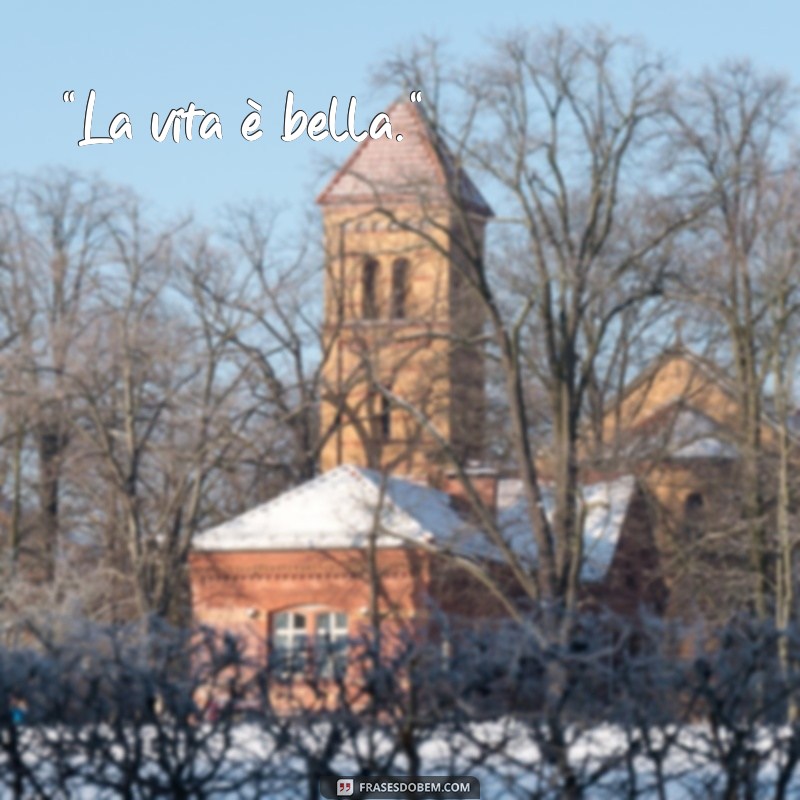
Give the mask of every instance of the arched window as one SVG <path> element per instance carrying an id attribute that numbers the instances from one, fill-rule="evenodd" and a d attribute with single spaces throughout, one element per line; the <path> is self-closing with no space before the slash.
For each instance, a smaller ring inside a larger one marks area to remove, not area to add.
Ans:
<path id="1" fill-rule="evenodd" d="M 406 317 L 406 310 L 408 271 L 408 260 L 400 258 L 393 261 L 392 272 L 391 301 L 391 318 L 396 319 L 401 319 Z"/>
<path id="2" fill-rule="evenodd" d="M 374 443 L 383 443 L 388 442 L 391 438 L 392 433 L 391 402 L 385 394 L 379 392 L 375 389 L 371 389 L 367 401 L 370 429 L 370 433 Z"/>
<path id="3" fill-rule="evenodd" d="M 380 431 L 381 437 L 384 442 L 389 441 L 391 437 L 391 406 L 389 398 L 385 395 L 381 395 Z"/>
<path id="4" fill-rule="evenodd" d="M 301 609 L 280 612 L 273 615 L 270 655 L 273 666 L 283 675 L 297 675 L 313 669 L 319 677 L 332 677 L 342 675 L 347 666 L 348 620 L 346 613 L 325 609 L 305 607 Z"/>
<path id="5" fill-rule="evenodd" d="M 378 315 L 376 287 L 379 264 L 375 259 L 369 259 L 364 263 L 362 277 L 362 317 L 365 319 L 376 319 Z"/>
<path id="6" fill-rule="evenodd" d="M 684 529 L 686 536 L 690 539 L 696 539 L 703 533 L 704 519 L 704 500 L 702 494 L 698 492 L 693 492 L 687 496 L 684 502 Z"/>
<path id="7" fill-rule="evenodd" d="M 697 492 L 693 492 L 686 497 L 685 504 L 685 512 L 687 516 L 696 514 L 702 510 L 704 505 L 703 495 Z"/>

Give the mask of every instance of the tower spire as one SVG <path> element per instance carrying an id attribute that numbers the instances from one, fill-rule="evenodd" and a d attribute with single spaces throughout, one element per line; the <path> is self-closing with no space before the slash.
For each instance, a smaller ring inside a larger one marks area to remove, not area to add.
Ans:
<path id="1" fill-rule="evenodd" d="M 483 355 L 478 345 L 483 319 L 482 307 L 463 276 L 472 266 L 464 260 L 458 238 L 466 235 L 482 249 L 484 226 L 493 211 L 432 129 L 414 102 L 396 102 L 389 110 L 394 133 L 403 133 L 402 140 L 364 139 L 317 198 L 323 213 L 326 255 L 325 350 L 328 355 L 323 370 L 322 434 L 325 441 L 320 458 L 323 471 L 347 462 L 426 478 L 446 463 L 445 451 L 460 459 L 480 457 L 483 437 L 484 381 Z"/>

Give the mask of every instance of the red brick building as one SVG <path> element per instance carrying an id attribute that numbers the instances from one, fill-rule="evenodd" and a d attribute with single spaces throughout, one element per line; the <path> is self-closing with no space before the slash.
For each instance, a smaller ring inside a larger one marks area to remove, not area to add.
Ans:
<path id="1" fill-rule="evenodd" d="M 458 481 L 449 481 L 443 449 L 462 464 L 480 462 L 486 441 L 483 354 L 474 341 L 483 324 L 482 312 L 460 279 L 459 244 L 465 235 L 481 246 L 491 209 L 412 104 L 400 103 L 390 111 L 394 127 L 404 133 L 403 142 L 365 139 L 321 195 L 327 257 L 325 276 L 325 337 L 329 354 L 323 367 L 321 476 L 197 537 L 189 562 L 195 620 L 246 635 L 253 654 L 283 653 L 289 661 L 311 657 L 315 641 L 343 644 L 378 619 L 415 632 L 427 629 L 443 614 L 471 620 L 502 615 L 503 609 L 469 565 L 502 570 L 503 558 L 465 510 Z M 715 409 L 732 413 L 715 393 L 721 391 L 685 357 L 660 361 L 648 375 L 632 385 L 606 420 L 606 441 L 622 442 L 621 428 L 668 435 L 672 466 L 637 470 L 633 458 L 625 459 L 642 480 L 614 471 L 583 486 L 585 597 L 631 615 L 643 605 L 660 612 L 668 605 L 670 587 L 662 572 L 661 551 L 669 545 L 665 513 L 684 515 L 697 491 L 692 489 L 698 463 L 707 476 L 728 468 L 732 451 L 708 445 L 730 419 L 713 420 Z M 474 483 L 495 515 L 502 537 L 525 560 L 537 557 L 520 483 L 476 470 Z M 679 410 L 687 425 L 664 425 L 658 420 L 674 419 Z M 706 446 L 702 453 L 687 449 L 700 438 Z M 684 477 L 680 489 L 668 484 L 678 474 Z"/>
<path id="2" fill-rule="evenodd" d="M 194 611 L 198 621 L 245 636 L 254 655 L 312 650 L 316 639 L 345 641 L 356 638 L 378 618 L 392 630 L 413 634 L 436 629 L 444 614 L 465 624 L 503 615 L 503 608 L 468 567 L 479 565 L 502 576 L 503 558 L 469 517 L 459 513 L 451 495 L 405 478 L 389 477 L 361 467 L 341 466 L 197 537 L 190 561 Z M 620 539 L 642 543 L 641 506 L 637 512 L 635 481 L 630 476 L 585 487 L 585 560 L 582 574 L 587 584 L 625 589 L 625 597 L 631 596 L 629 581 L 630 544 L 619 548 Z M 498 520 L 507 540 L 532 561 L 535 557 L 519 481 L 500 481 Z"/>

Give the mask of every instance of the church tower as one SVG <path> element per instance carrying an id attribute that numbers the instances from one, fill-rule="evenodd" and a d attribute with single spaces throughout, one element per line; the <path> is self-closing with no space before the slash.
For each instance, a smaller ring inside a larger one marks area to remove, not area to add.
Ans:
<path id="1" fill-rule="evenodd" d="M 415 104 L 408 101 L 397 103 L 388 111 L 395 137 L 401 132 L 402 140 L 364 139 L 318 198 L 323 214 L 326 259 L 323 387 L 320 424 L 324 443 L 320 459 L 323 472 L 343 463 L 382 469 L 423 479 L 436 479 L 449 464 L 448 448 L 458 460 L 480 459 L 483 454 L 485 404 L 482 344 L 483 310 L 472 284 L 475 265 L 482 255 L 485 225 L 493 212 L 465 173 L 461 170 Z"/>

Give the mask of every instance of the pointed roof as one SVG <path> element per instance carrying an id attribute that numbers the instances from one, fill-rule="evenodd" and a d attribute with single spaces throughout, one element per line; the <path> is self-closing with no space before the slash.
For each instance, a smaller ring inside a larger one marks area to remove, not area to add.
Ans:
<path id="1" fill-rule="evenodd" d="M 451 507 L 448 495 L 428 487 L 398 478 L 386 478 L 382 493 L 383 476 L 378 472 L 345 464 L 323 474 L 231 520 L 197 535 L 193 543 L 194 549 L 202 551 L 240 550 L 333 549 L 365 547 L 378 521 L 377 547 L 399 547 L 414 543 L 449 547 L 470 533 L 464 521 Z"/>
<path id="2" fill-rule="evenodd" d="M 681 342 L 662 351 L 651 360 L 640 373 L 633 378 L 623 389 L 615 403 L 619 403 L 632 394 L 638 388 L 652 381 L 664 367 L 671 362 L 682 361 L 691 367 L 691 377 L 702 380 L 701 386 L 712 384 L 724 392 L 734 400 L 737 396 L 736 389 L 728 375 L 716 364 L 706 357 L 695 352 Z M 685 399 L 681 394 L 669 400 Z"/>
<path id="3" fill-rule="evenodd" d="M 197 535 L 192 543 L 195 551 L 335 550 L 366 547 L 377 523 L 376 547 L 386 548 L 418 545 L 461 556 L 501 559 L 500 551 L 484 534 L 452 508 L 449 495 L 427 486 L 402 478 L 386 478 L 376 471 L 343 464 L 231 520 Z M 580 577 L 586 581 L 602 580 L 611 564 L 635 488 L 635 480 L 629 475 L 580 487 L 584 520 L 584 563 Z M 498 502 L 498 522 L 506 542 L 528 563 L 536 562 L 536 549 L 520 480 L 506 480 L 500 482 Z M 543 490 L 546 512 L 551 516 L 554 506 L 553 486 L 544 485 Z"/>
<path id="4" fill-rule="evenodd" d="M 736 391 L 727 375 L 711 361 L 679 344 L 660 354 L 624 388 L 614 403 L 605 408 L 605 417 L 608 455 L 626 455 L 637 460 L 660 459 L 734 459 L 739 456 L 735 443 L 735 429 L 737 402 Z"/>
<path id="5" fill-rule="evenodd" d="M 448 203 L 455 199 L 465 208 L 484 217 L 494 216 L 492 210 L 477 188 L 437 134 L 418 105 L 407 100 L 395 102 L 387 112 L 391 120 L 394 139 L 383 137 L 363 140 L 316 199 L 320 205 L 347 204 L 385 204 L 410 203 L 426 205 L 439 205 Z M 401 141 L 397 140 L 398 133 L 402 135 Z"/>

